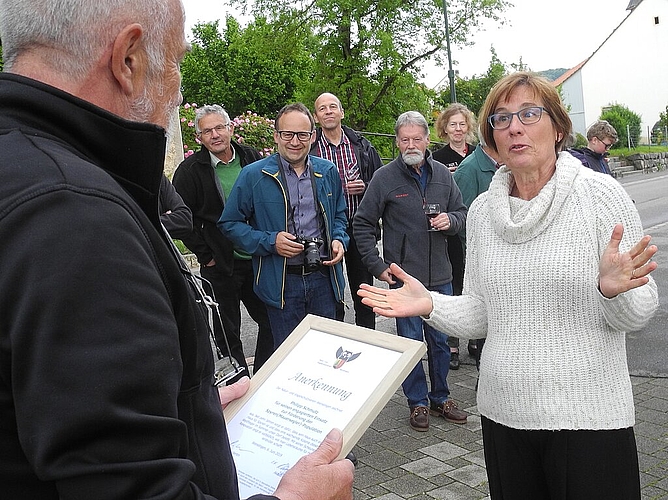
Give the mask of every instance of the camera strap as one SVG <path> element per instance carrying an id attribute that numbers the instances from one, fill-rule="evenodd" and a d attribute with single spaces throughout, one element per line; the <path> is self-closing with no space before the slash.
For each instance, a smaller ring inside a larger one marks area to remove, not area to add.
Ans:
<path id="1" fill-rule="evenodd" d="M 326 248 L 330 247 L 327 241 L 327 233 L 324 226 L 324 219 L 320 209 L 320 204 L 317 192 L 317 186 L 313 169 L 310 161 L 307 156 L 306 163 L 306 167 L 311 185 L 313 196 L 314 205 L 319 234 L 317 236 L 323 239 L 327 243 Z M 286 209 L 288 216 L 288 226 L 287 231 L 298 237 L 294 217 L 295 210 L 291 203 L 290 192 L 282 157 L 279 154 L 278 163 L 281 180 L 285 193 L 287 205 Z"/>
<path id="2" fill-rule="evenodd" d="M 196 293 L 195 301 L 206 309 L 206 321 L 211 348 L 214 356 L 214 385 L 219 386 L 223 384 L 245 370 L 231 354 L 224 356 L 215 338 L 215 324 L 220 326 L 228 352 L 231 353 L 224 324 L 220 315 L 219 305 L 215 300 L 212 284 L 202 277 L 193 274 L 173 242 L 166 229 L 162 226 L 163 231 L 166 237 L 166 242 L 178 264 L 182 275 L 186 281 Z M 204 288 L 203 283 L 206 283 L 211 291 L 210 295 Z"/>

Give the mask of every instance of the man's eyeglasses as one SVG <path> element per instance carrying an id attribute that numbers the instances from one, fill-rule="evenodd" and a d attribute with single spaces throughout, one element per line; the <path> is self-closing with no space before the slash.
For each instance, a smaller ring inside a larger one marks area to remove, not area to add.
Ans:
<path id="1" fill-rule="evenodd" d="M 208 128 L 203 130 L 200 132 L 200 136 L 205 137 L 210 137 L 215 129 L 216 133 L 220 134 L 224 131 L 229 129 L 230 125 L 231 124 L 227 124 L 225 125 L 218 125 L 212 128 Z"/>
<path id="2" fill-rule="evenodd" d="M 494 130 L 500 130 L 507 129 L 511 124 L 513 116 L 517 116 L 520 122 L 525 125 L 528 125 L 536 123 L 541 119 L 543 112 L 550 114 L 543 107 L 536 106 L 524 108 L 514 113 L 507 113 L 507 112 L 491 114 L 488 118 L 488 122 Z"/>
<path id="3" fill-rule="evenodd" d="M 606 143 L 604 140 L 597 137 L 598 141 L 602 143 L 604 146 L 606 151 L 610 150 L 614 143 L 609 143 L 611 144 Z"/>
<path id="4" fill-rule="evenodd" d="M 291 141 L 296 135 L 300 142 L 305 142 L 309 141 L 314 131 L 306 132 L 284 131 L 277 131 L 278 136 L 279 135 L 280 139 L 287 142 Z"/>

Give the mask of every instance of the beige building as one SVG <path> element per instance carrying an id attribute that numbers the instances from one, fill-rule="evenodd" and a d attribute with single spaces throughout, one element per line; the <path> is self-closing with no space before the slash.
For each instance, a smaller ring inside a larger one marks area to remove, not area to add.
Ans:
<path id="1" fill-rule="evenodd" d="M 555 81 L 555 85 L 561 85 L 565 104 L 570 107 L 570 114 L 574 127 L 574 131 L 585 135 L 587 128 L 599 118 L 604 108 L 612 104 L 622 104 L 642 117 L 641 143 L 647 143 L 648 133 L 659 119 L 659 114 L 666 111 L 668 104 L 668 61 L 664 52 L 668 46 L 668 0 L 630 0 L 627 10 L 628 15 L 587 59 L 567 72 Z M 574 33 L 568 36 L 578 36 Z"/>

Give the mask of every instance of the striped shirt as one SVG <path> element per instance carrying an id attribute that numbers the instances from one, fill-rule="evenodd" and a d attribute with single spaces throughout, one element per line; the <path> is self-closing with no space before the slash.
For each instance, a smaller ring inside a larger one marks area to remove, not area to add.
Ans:
<path id="1" fill-rule="evenodd" d="M 337 167 L 342 184 L 344 188 L 347 183 L 361 178 L 361 174 L 357 159 L 350 141 L 346 134 L 342 132 L 342 139 L 341 144 L 335 145 L 328 141 L 323 133 L 318 144 L 318 156 L 334 163 Z M 347 216 L 349 220 L 353 217 L 359 205 L 362 196 L 348 194 L 344 192 L 347 208 Z"/>

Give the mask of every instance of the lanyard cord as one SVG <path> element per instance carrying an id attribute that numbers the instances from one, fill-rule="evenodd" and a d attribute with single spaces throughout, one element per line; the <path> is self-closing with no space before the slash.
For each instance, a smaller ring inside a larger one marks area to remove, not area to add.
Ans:
<path id="1" fill-rule="evenodd" d="M 214 385 L 219 386 L 244 371 L 245 368 L 239 365 L 238 361 L 230 354 L 224 356 L 217 343 L 214 332 L 214 321 L 217 320 L 223 334 L 228 353 L 231 353 L 229 344 L 224 325 L 220 316 L 219 305 L 215 300 L 215 296 L 213 292 L 213 288 L 210 282 L 204 278 L 194 275 L 190 270 L 168 233 L 163 226 L 163 230 L 167 236 L 168 244 L 179 265 L 180 270 L 186 281 L 192 285 L 198 293 L 199 297 L 195 298 L 195 301 L 204 305 L 207 311 L 207 326 L 210 343 L 214 356 L 215 361 L 214 372 Z M 211 290 L 211 296 L 207 293 L 201 283 L 206 283 Z"/>

